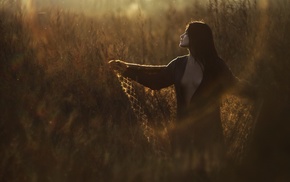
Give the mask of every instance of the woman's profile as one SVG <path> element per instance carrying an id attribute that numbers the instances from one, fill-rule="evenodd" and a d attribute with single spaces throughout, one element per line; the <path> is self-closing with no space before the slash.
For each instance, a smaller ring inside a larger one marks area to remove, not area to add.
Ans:
<path id="1" fill-rule="evenodd" d="M 206 23 L 199 21 L 193 21 L 187 25 L 185 31 L 180 37 L 180 47 L 188 49 L 189 55 L 180 56 L 171 61 L 166 65 L 144 65 L 129 63 L 118 60 L 109 61 L 110 66 L 114 69 L 120 72 L 123 76 L 128 77 L 145 86 L 155 90 L 161 89 L 169 86 L 174 85 L 175 89 L 177 104 L 177 119 L 170 133 L 170 137 L 172 145 L 173 153 L 177 159 L 185 154 L 189 154 L 189 164 L 193 170 L 208 173 L 219 167 L 224 159 L 225 149 L 220 114 L 220 103 L 223 95 L 231 90 L 239 81 L 232 73 L 226 64 L 218 55 L 215 47 L 211 28 Z"/>

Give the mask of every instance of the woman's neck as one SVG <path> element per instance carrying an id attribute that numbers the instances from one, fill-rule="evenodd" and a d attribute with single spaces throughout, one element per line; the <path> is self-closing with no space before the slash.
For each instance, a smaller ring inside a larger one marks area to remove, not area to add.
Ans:
<path id="1" fill-rule="evenodd" d="M 188 61 L 190 61 L 198 63 L 204 72 L 204 66 L 202 62 L 200 60 L 190 53 L 188 57 Z"/>

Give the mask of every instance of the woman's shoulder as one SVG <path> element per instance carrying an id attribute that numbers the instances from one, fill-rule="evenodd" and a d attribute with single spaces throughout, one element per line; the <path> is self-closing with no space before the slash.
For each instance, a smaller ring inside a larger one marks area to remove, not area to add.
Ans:
<path id="1" fill-rule="evenodd" d="M 176 69 L 174 68 L 179 67 L 185 63 L 186 63 L 186 62 L 188 55 L 182 55 L 184 56 L 179 56 L 169 62 L 167 66 L 168 68 L 172 68 Z"/>
<path id="2" fill-rule="evenodd" d="M 182 55 L 184 56 L 179 56 L 169 62 L 166 67 L 167 67 L 168 70 L 172 70 L 173 71 L 180 68 L 184 65 L 185 65 L 188 55 Z"/>
<path id="3" fill-rule="evenodd" d="M 189 55 L 181 55 L 183 56 L 178 56 L 172 60 L 171 60 L 169 64 L 175 63 L 174 64 L 183 62 L 187 60 L 188 56 Z"/>
<path id="4" fill-rule="evenodd" d="M 190 55 L 181 55 L 183 56 L 179 56 L 174 59 L 178 60 L 187 60 L 189 56 Z"/>

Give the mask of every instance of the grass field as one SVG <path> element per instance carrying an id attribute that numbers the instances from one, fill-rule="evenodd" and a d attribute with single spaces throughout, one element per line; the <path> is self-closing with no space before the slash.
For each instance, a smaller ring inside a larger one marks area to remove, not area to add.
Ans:
<path id="1" fill-rule="evenodd" d="M 230 139 L 238 133 L 251 139 L 253 145 L 248 147 L 249 153 L 241 163 L 231 165 L 226 173 L 224 181 L 287 181 L 290 177 L 287 170 L 290 166 L 289 87 L 290 69 L 290 3 L 286 0 L 269 1 L 227 0 L 208 0 L 205 7 L 196 3 L 181 10 L 170 6 L 156 17 L 143 14 L 141 10 L 132 18 L 121 12 L 110 12 L 99 15 L 90 16 L 65 10 L 57 7 L 45 7 L 31 11 L 25 11 L 20 4 L 0 0 L 0 159 L 0 181 L 107 181 L 183 181 L 183 170 L 174 166 L 171 160 L 165 156 L 169 153 L 167 137 L 159 138 L 158 145 L 162 146 L 163 156 L 156 152 L 152 144 L 148 142 L 124 92 L 115 74 L 108 67 L 107 62 L 112 59 L 119 59 L 137 63 L 166 64 L 177 56 L 186 54 L 186 51 L 178 47 L 179 35 L 183 33 L 187 21 L 202 19 L 212 27 L 218 52 L 238 77 L 248 80 L 257 87 L 260 95 L 264 102 L 260 115 L 252 132 L 247 131 L 249 117 L 246 109 L 247 101 L 240 103 L 232 96 L 224 103 L 222 112 L 225 135 L 231 142 L 233 156 L 238 156 L 237 148 L 241 148 L 243 139 Z M 158 105 L 148 109 L 150 124 L 156 133 L 161 133 L 174 118 L 175 98 L 172 88 L 154 92 L 134 83 L 141 102 Z M 157 116 L 161 110 L 164 116 Z"/>

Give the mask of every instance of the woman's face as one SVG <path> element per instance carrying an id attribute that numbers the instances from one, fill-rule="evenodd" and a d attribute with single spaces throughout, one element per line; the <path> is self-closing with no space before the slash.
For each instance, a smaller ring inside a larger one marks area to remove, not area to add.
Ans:
<path id="1" fill-rule="evenodd" d="M 189 45 L 189 37 L 187 32 L 183 33 L 180 37 L 180 42 L 179 46 L 182 47 L 188 47 Z"/>

